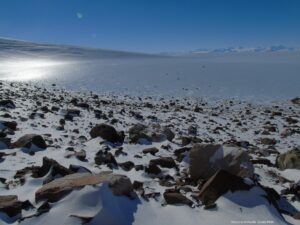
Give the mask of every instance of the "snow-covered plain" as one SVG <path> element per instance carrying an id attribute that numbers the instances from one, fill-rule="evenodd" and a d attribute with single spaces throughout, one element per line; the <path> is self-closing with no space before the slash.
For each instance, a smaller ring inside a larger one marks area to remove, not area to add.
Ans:
<path id="1" fill-rule="evenodd" d="M 46 83 L 53 83 L 74 90 L 90 90 L 98 92 L 111 92 L 120 94 L 141 95 L 147 96 L 151 95 L 174 96 L 205 96 L 221 98 L 237 97 L 237 98 L 261 100 L 280 99 L 288 99 L 299 95 L 300 75 L 300 51 L 244 52 L 222 53 L 211 53 L 174 57 L 158 55 L 152 55 L 104 50 L 98 50 L 68 46 L 57 46 L 0 39 L 0 79 L 36 81 Z"/>
<path id="2" fill-rule="evenodd" d="M 0 183 L 0 195 L 17 195 L 20 201 L 29 200 L 35 207 L 25 210 L 14 218 L 10 218 L 4 213 L 0 213 L 0 224 L 54 224 L 101 224 L 105 225 L 154 224 L 171 225 L 213 224 L 300 224 L 290 215 L 300 210 L 299 200 L 293 201 L 291 195 L 283 196 L 280 202 L 280 212 L 267 200 L 265 191 L 257 186 L 248 191 L 228 192 L 217 200 L 217 208 L 206 209 L 191 197 L 199 192 L 197 186 L 185 185 L 180 192 L 193 200 L 194 206 L 178 205 L 165 205 L 163 194 L 168 187 L 161 185 L 161 179 L 150 175 L 143 170 L 132 169 L 126 172 L 121 166 L 113 168 L 114 173 L 127 175 L 132 181 L 141 181 L 146 194 L 157 193 L 153 197 L 143 198 L 138 191 L 133 200 L 125 196 L 115 196 L 106 184 L 87 186 L 73 191 L 58 202 L 50 203 L 50 211 L 34 217 L 42 202 L 35 202 L 35 194 L 49 175 L 35 179 L 28 173 L 23 181 L 13 177 L 17 171 L 29 166 L 41 166 L 43 157 L 51 158 L 67 168 L 71 165 L 79 165 L 95 174 L 112 169 L 106 165 L 96 165 L 94 159 L 97 151 L 109 148 L 119 164 L 130 161 L 137 165 L 147 166 L 150 160 L 160 157 L 175 157 L 173 151 L 182 147 L 181 138 L 197 136 L 204 143 L 213 143 L 222 144 L 230 140 L 247 141 L 251 145 L 245 148 L 254 160 L 263 157 L 275 165 L 276 155 L 300 146 L 299 121 L 291 125 L 285 120 L 289 117 L 299 120 L 300 106 L 291 103 L 289 99 L 299 95 L 299 53 L 295 52 L 273 53 L 269 55 L 227 55 L 212 55 L 178 58 L 116 52 L 75 49 L 71 54 L 70 48 L 64 49 L 51 46 L 40 46 L 16 41 L 15 46 L 11 46 L 11 41 L 2 41 L 2 46 L 0 70 L 1 88 L 1 100 L 6 98 L 8 93 L 16 105 L 15 109 L 1 109 L 0 121 L 17 121 L 17 130 L 7 135 L 14 141 L 25 134 L 33 133 L 42 135 L 49 146 L 46 150 L 34 149 L 34 155 L 27 149 L 0 147 L 0 153 L 6 154 L 0 162 L 0 177 L 6 180 Z M 273 188 L 279 193 L 292 183 L 300 180 L 299 170 L 293 169 L 282 170 L 259 163 L 254 165 L 256 178 L 262 185 Z M 131 126 L 138 123 L 170 127 L 175 134 L 174 140 L 148 143 L 133 144 L 128 141 L 128 131 Z M 125 140 L 122 146 L 122 154 L 116 154 L 120 147 L 104 141 L 101 137 L 91 139 L 89 134 L 91 127 L 101 123 L 112 124 L 119 131 L 125 131 Z M 173 168 L 161 168 L 164 175 L 169 175 L 174 178 L 171 187 L 177 187 L 181 175 L 186 172 L 188 160 L 183 160 L 179 165 L 180 174 Z M 74 121 L 66 121 L 63 130 L 59 122 L 68 108 L 80 109 L 80 116 L 74 117 Z M 75 157 L 73 151 L 67 151 L 70 146 L 76 151 L 84 150 L 87 158 L 82 161 Z M 89 104 L 89 109 L 83 109 L 69 102 L 75 98 Z M 273 138 L 278 142 L 270 147 L 259 142 L 261 138 Z M 154 147 L 160 150 L 156 155 L 144 154 L 143 149 Z M 40 108 L 56 106 L 60 110 L 45 112 Z M 277 127 L 275 131 L 264 133 L 268 124 Z M 189 134 L 189 126 L 197 127 L 196 135 Z M 297 131 L 283 137 L 283 132 L 292 128 Z M 101 118 L 96 118 L 94 110 L 101 110 L 102 114 Z M 278 181 L 281 176 L 290 181 Z M 193 147 L 193 141 L 186 146 Z M 98 94 L 97 102 L 93 97 Z M 274 116 L 274 112 L 282 113 Z M 91 218 L 86 222 L 83 218 Z M 202 109 L 196 111 L 196 106 Z"/>

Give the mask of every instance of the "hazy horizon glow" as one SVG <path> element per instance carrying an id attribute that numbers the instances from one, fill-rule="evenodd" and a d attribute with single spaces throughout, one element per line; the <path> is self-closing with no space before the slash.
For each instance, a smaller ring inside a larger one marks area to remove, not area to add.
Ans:
<path id="1" fill-rule="evenodd" d="M 187 0 L 166 0 L 162 1 L 130 0 L 126 1 L 118 0 L 92 0 L 88 1 L 80 0 L 28 0 L 24 1 L 14 0 L 1 0 L 0 5 L 0 36 L 46 43 L 77 45 L 98 48 L 114 49 L 143 52 L 181 51 L 202 48 L 217 48 L 233 46 L 251 47 L 276 45 L 281 44 L 288 46 L 300 47 L 300 1 L 294 0 L 287 1 L 281 0 L 268 1 L 264 0 L 230 0 L 226 1 L 216 0 Z"/>

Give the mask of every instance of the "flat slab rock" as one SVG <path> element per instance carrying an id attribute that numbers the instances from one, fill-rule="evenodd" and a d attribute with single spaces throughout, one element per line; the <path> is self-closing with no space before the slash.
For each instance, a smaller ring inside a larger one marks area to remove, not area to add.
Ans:
<path id="1" fill-rule="evenodd" d="M 74 189 L 83 187 L 87 185 L 96 185 L 102 183 L 107 183 L 115 195 L 124 195 L 129 196 L 133 189 L 132 183 L 128 177 L 124 175 L 114 174 L 110 171 L 106 171 L 98 174 L 80 173 L 71 174 L 61 178 L 55 180 L 42 186 L 35 194 L 35 198 L 37 202 L 41 200 L 47 200 L 50 202 L 55 202 L 59 200 Z"/>
<path id="2" fill-rule="evenodd" d="M 22 202 L 17 199 L 19 198 L 15 195 L 7 195 L 5 196 L 0 196 L 0 212 L 3 212 L 7 214 L 7 215 L 11 217 L 15 216 L 20 213 L 21 213 L 22 206 Z"/>

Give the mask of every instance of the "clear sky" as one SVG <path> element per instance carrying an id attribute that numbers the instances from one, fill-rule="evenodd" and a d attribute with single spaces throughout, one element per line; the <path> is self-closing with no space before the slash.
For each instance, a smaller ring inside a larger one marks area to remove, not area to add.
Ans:
<path id="1" fill-rule="evenodd" d="M 289 46 L 300 46 L 300 0 L 185 0 L 0 0 L 0 36 L 48 43 L 67 44 L 144 52 L 153 52 L 191 50 L 201 48 L 214 48 L 234 46 L 254 47 L 281 44 Z"/>

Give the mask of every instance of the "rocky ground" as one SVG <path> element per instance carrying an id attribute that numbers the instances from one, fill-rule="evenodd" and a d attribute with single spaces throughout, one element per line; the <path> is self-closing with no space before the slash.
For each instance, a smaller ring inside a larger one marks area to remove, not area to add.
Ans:
<path id="1" fill-rule="evenodd" d="M 199 98 L 168 99 L 164 98 L 100 95 L 93 93 L 83 93 L 71 92 L 57 88 L 54 84 L 48 88 L 26 83 L 0 82 L 0 224 L 174 224 L 227 224 L 247 222 L 282 224 L 300 224 L 300 219 L 300 149 L 300 99 L 259 103 L 227 99 L 221 100 L 210 100 Z"/>

